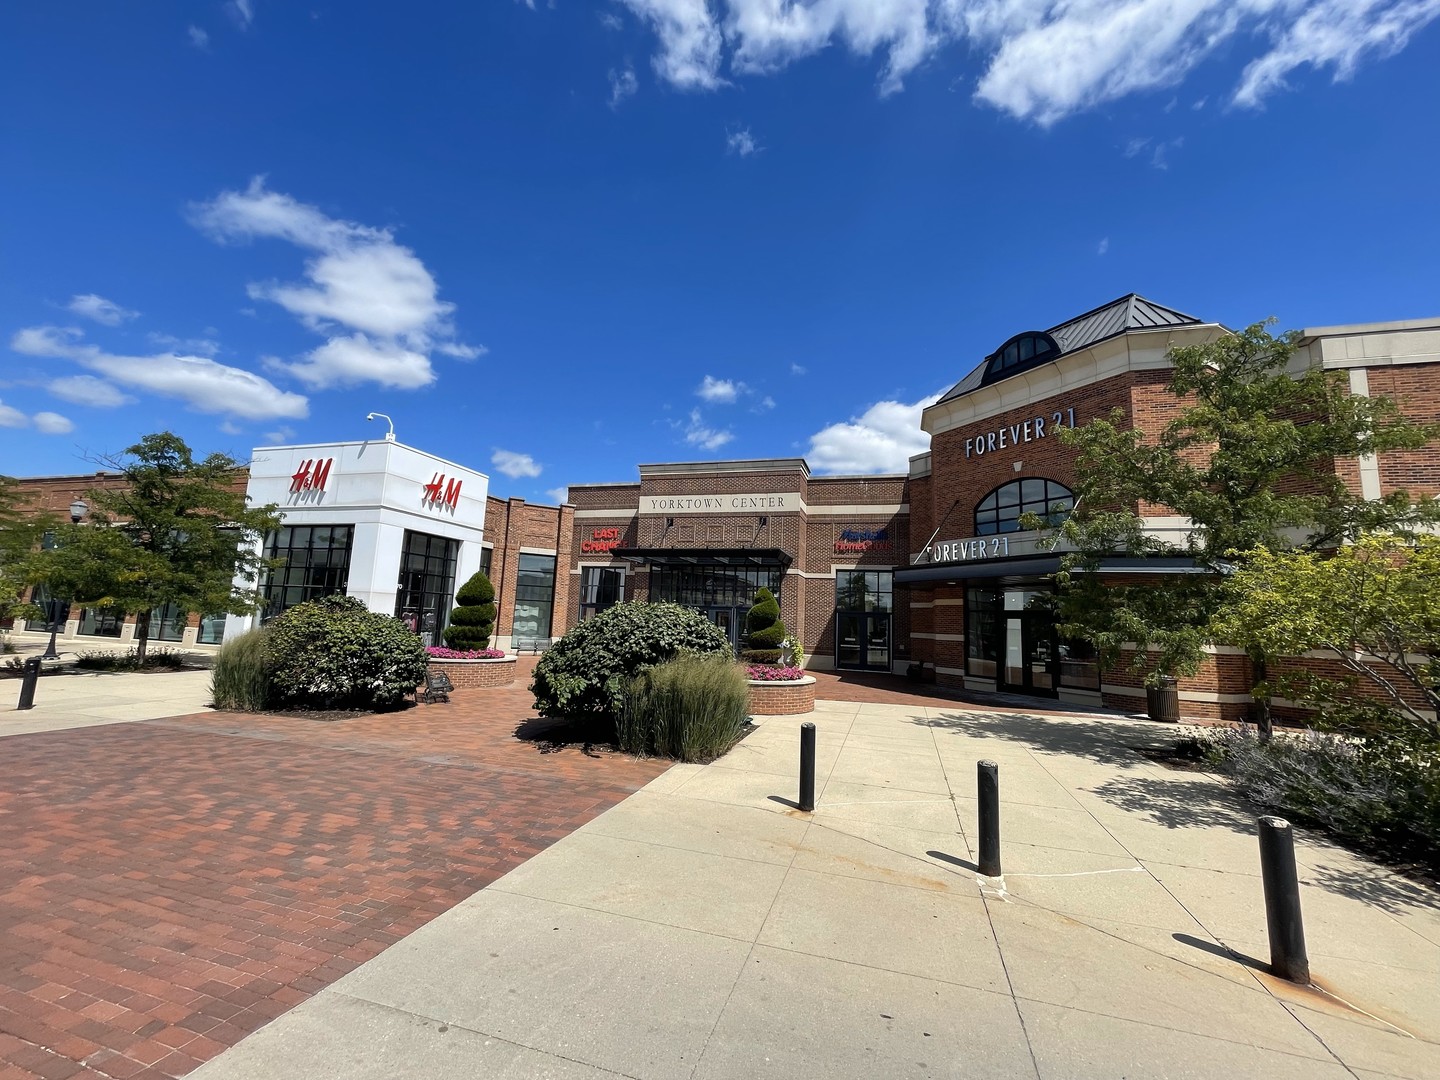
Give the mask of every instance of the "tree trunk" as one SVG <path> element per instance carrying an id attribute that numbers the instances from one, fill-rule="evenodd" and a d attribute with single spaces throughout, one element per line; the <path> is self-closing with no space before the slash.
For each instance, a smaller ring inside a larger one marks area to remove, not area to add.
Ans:
<path id="1" fill-rule="evenodd" d="M 138 660 L 143 662 L 146 656 L 147 646 L 151 617 L 151 612 L 147 610 L 138 614 L 136 626 L 136 656 Z"/>
<path id="2" fill-rule="evenodd" d="M 1252 697 L 1254 704 L 1254 711 L 1260 742 L 1267 743 L 1272 739 L 1273 727 L 1268 689 L 1263 695 L 1255 692 L 1256 688 L 1267 680 L 1268 668 L 1265 659 L 1252 658 Z"/>

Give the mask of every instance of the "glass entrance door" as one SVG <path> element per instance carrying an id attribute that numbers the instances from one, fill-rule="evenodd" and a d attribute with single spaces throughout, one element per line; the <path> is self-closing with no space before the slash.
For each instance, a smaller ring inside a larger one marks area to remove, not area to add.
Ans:
<path id="1" fill-rule="evenodd" d="M 889 611 L 857 612 L 842 612 L 836 613 L 836 664 L 838 668 L 865 670 L 890 670 L 891 617 Z"/>
<path id="2" fill-rule="evenodd" d="M 1053 619 L 1048 611 L 1007 612 L 1004 621 L 1004 661 L 1001 667 L 1000 689 L 1024 694 L 1051 696 L 1056 694 L 1058 652 Z"/>
<path id="3" fill-rule="evenodd" d="M 739 609 L 728 607 L 711 607 L 703 609 L 707 617 L 717 626 L 725 632 L 731 643 L 733 649 L 739 650 L 739 637 L 738 632 L 741 621 Z"/>

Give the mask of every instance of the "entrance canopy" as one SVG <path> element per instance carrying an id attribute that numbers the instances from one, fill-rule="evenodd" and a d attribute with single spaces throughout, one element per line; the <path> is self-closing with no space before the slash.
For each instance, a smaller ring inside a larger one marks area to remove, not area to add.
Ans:
<path id="1" fill-rule="evenodd" d="M 1060 570 L 1061 556 L 1052 556 L 927 565 L 898 569 L 894 572 L 895 584 L 920 584 L 1015 577 L 1048 576 Z M 1147 558 L 1135 556 L 1116 556 L 1101 560 L 1097 571 L 1102 574 L 1140 574 L 1173 575 L 1210 574 L 1211 570 L 1197 565 L 1189 558 Z M 1082 568 L 1076 568 L 1076 572 L 1084 572 Z"/>
<path id="2" fill-rule="evenodd" d="M 733 568 L 765 567 L 787 569 L 792 561 L 791 556 L 782 549 L 764 548 L 717 549 L 684 549 L 668 548 L 615 548 L 609 554 L 628 561 L 662 567 L 686 568 L 697 567 Z"/>

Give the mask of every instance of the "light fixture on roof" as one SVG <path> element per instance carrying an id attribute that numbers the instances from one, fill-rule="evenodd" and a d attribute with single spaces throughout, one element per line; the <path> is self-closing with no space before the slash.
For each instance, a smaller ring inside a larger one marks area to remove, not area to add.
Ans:
<path id="1" fill-rule="evenodd" d="M 395 442 L 395 437 L 393 421 L 389 415 L 377 412 L 369 412 L 366 417 L 366 421 L 372 421 L 378 418 L 383 418 L 390 427 L 385 436 L 386 441 Z"/>

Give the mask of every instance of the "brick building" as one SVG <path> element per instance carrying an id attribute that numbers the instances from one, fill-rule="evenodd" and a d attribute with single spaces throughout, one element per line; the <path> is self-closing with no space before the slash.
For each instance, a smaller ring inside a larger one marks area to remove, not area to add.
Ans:
<path id="1" fill-rule="evenodd" d="M 617 600 L 672 600 L 701 610 L 740 644 L 745 614 L 762 584 L 776 593 L 786 626 L 802 640 L 812 668 L 903 671 L 915 665 L 943 684 L 1134 708 L 1145 690 L 1128 672 L 1101 672 L 1082 643 L 1062 642 L 1038 597 L 1050 591 L 1060 557 L 1018 526 L 1024 512 L 1060 512 L 1073 504 L 1075 457 L 1056 435 L 1118 409 L 1137 428 L 1155 431 L 1172 417 L 1167 351 L 1227 334 L 1226 328 L 1131 295 L 1041 331 L 1022 331 L 1004 342 L 922 414 L 931 449 L 912 458 L 907 475 L 813 476 L 800 458 L 641 465 L 637 483 L 571 485 L 567 505 L 551 507 L 489 497 L 484 475 L 391 441 L 259 449 L 244 480 L 253 499 L 282 505 L 287 525 L 266 549 L 288 565 L 265 583 L 268 615 L 310 595 L 345 590 L 438 640 L 458 585 L 475 569 L 485 568 L 497 588 L 496 645 L 510 649 L 553 638 Z M 1351 393 L 1391 395 L 1414 420 L 1440 421 L 1440 319 L 1305 329 L 1295 362 L 1346 371 Z M 1403 489 L 1415 494 L 1440 494 L 1440 452 L 1427 449 L 1334 464 L 1341 477 L 1368 498 Z M 1181 682 L 1182 709 L 1189 715 L 1240 716 L 1249 705 L 1245 656 L 1220 647 L 1197 676 Z M 108 479 L 103 475 L 25 480 L 37 503 L 61 512 L 76 495 Z M 79 611 L 67 626 L 68 636 L 127 635 L 127 621 Z M 1102 568 L 1117 581 L 1186 567 L 1116 557 Z M 1160 507 L 1143 508 L 1149 530 L 1179 538 L 1189 524 Z M 217 623 L 191 615 L 175 640 L 217 640 Z M 169 634 L 186 619 L 170 612 Z M 231 618 L 230 634 L 250 623 Z"/>

